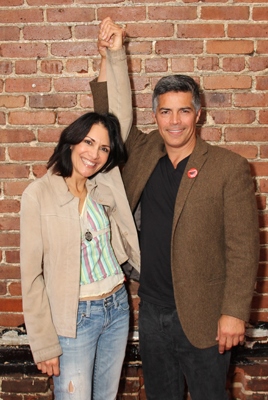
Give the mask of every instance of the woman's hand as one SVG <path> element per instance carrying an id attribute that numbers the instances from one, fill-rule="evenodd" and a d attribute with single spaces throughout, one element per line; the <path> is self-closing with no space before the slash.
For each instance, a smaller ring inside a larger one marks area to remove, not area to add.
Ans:
<path id="1" fill-rule="evenodd" d="M 52 376 L 52 375 L 59 376 L 60 372 L 59 363 L 59 357 L 56 357 L 51 359 L 37 363 L 37 367 L 42 373 L 46 373 L 47 375 Z"/>

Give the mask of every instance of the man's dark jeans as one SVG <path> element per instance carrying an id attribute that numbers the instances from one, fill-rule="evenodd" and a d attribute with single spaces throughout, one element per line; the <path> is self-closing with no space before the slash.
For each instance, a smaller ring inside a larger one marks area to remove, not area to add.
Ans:
<path id="1" fill-rule="evenodd" d="M 223 354 L 219 354 L 217 345 L 206 349 L 199 349 L 193 346 L 188 340 L 183 331 L 179 321 L 176 309 L 161 307 L 141 300 L 139 315 L 139 328 L 140 348 L 147 400 L 181 400 L 185 399 L 185 378 L 192 400 L 227 400 L 228 396 L 226 390 L 226 378 L 230 361 L 230 351 Z"/>

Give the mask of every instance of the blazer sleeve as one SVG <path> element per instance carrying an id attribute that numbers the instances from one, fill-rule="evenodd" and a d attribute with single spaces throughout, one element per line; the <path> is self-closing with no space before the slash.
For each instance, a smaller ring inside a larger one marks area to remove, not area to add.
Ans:
<path id="1" fill-rule="evenodd" d="M 259 232 L 257 206 L 249 165 L 246 159 L 239 157 L 237 163 L 233 166 L 233 170 L 224 190 L 224 221 L 225 243 L 226 273 L 226 281 L 221 313 L 239 318 L 246 321 L 249 319 L 251 302 L 255 283 L 259 259 Z"/>
<path id="2" fill-rule="evenodd" d="M 35 363 L 48 360 L 62 354 L 61 348 L 51 315 L 48 297 L 46 291 L 43 275 L 42 260 L 43 262 L 43 247 L 41 225 L 41 214 L 38 200 L 31 194 L 29 194 L 30 187 L 29 186 L 23 194 L 21 204 L 20 233 L 21 231 L 20 250 L 20 256 L 21 276 L 24 318 L 27 330 L 27 335 Z"/>
<path id="3" fill-rule="evenodd" d="M 116 51 L 107 51 L 107 82 L 97 82 L 94 79 L 90 84 L 92 92 L 94 104 L 94 108 L 96 112 L 106 112 L 108 111 L 116 115 L 120 122 L 122 139 L 125 141 L 128 135 L 133 122 L 132 101 L 130 83 L 128 72 L 127 59 L 125 49 L 123 48 Z"/>

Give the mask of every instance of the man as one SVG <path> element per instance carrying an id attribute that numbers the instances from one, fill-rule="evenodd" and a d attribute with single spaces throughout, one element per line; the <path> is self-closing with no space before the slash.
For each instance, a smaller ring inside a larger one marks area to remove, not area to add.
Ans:
<path id="1" fill-rule="evenodd" d="M 146 135 L 133 126 L 126 142 L 128 160 L 123 171 L 123 178 L 130 205 L 133 212 L 141 211 L 140 243 L 141 249 L 141 271 L 139 293 L 140 298 L 139 325 L 140 351 L 142 360 L 147 400 L 180 400 L 184 398 L 184 377 L 187 383 L 192 400 L 224 400 L 228 398 L 225 387 L 230 358 L 230 349 L 244 340 L 245 323 L 248 319 L 258 263 L 258 219 L 253 185 L 248 163 L 244 158 L 225 149 L 207 144 L 196 135 L 196 127 L 201 111 L 200 99 L 198 86 L 192 78 L 184 75 L 162 77 L 156 86 L 153 95 L 153 113 L 158 129 Z M 99 81 L 105 81 L 107 72 L 109 107 L 113 110 L 118 95 L 129 96 L 127 84 L 120 87 L 121 92 L 116 88 L 115 75 L 125 73 L 127 67 L 126 58 L 122 44 L 122 31 L 107 17 L 100 26 L 99 47 L 102 59 Z M 92 85 L 95 102 L 105 96 Z M 118 111 L 117 118 L 124 118 Z"/>

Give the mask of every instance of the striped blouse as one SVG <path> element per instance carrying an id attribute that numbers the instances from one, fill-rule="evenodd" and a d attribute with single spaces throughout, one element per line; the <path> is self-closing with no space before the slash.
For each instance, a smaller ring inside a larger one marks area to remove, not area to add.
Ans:
<path id="1" fill-rule="evenodd" d="M 124 276 L 120 266 L 118 263 L 111 245 L 110 223 L 104 207 L 96 202 L 88 195 L 85 201 L 83 209 L 80 217 L 81 229 L 81 266 L 80 289 L 80 298 L 90 296 L 95 296 L 110 292 L 112 289 L 124 280 Z"/>

